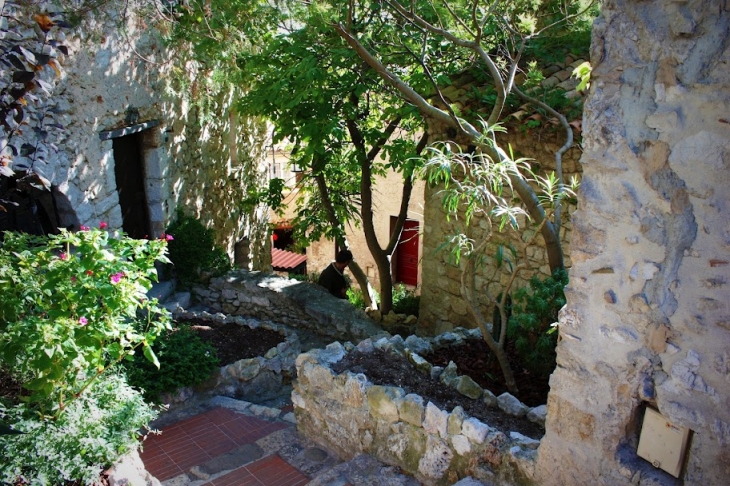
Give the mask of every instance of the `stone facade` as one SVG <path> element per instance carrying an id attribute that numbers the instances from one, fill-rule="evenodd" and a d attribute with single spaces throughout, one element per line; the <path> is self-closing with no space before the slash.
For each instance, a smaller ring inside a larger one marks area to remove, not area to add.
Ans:
<path id="1" fill-rule="evenodd" d="M 440 249 L 448 237 L 462 231 L 463 222 L 461 218 L 447 220 L 438 187 L 426 187 L 424 199 L 426 225 L 423 232 L 423 251 L 421 301 L 419 321 L 420 333 L 434 335 L 460 326 L 470 328 L 477 325 L 469 315 L 460 289 L 461 269 L 454 264 L 448 249 Z M 543 174 L 555 169 L 554 155 L 565 142 L 565 133 L 552 127 L 541 131 L 512 129 L 506 134 L 500 134 L 498 140 L 502 147 L 512 146 L 516 157 L 526 157 L 532 159 L 533 170 L 539 170 Z M 550 276 L 550 270 L 542 237 L 538 235 L 534 242 L 527 250 L 528 259 L 526 268 L 521 271 L 512 287 L 513 291 L 527 284 L 533 275 Z M 477 277 L 477 287 L 496 297 L 507 284 L 508 275 L 504 274 L 495 282 L 489 283 L 487 278 L 496 272 L 493 266 L 487 263 Z M 574 177 L 580 178 L 581 170 L 579 162 L 581 151 L 577 145 L 563 155 L 563 172 L 566 183 Z M 561 239 L 565 256 L 566 268 L 571 266 L 570 251 L 571 213 L 575 208 L 567 206 L 562 214 Z M 484 228 L 477 219 L 472 225 L 470 237 L 478 239 Z M 486 298 L 482 298 L 483 311 L 486 316 L 492 316 L 492 306 Z"/>
<path id="2" fill-rule="evenodd" d="M 166 48 L 153 25 L 130 9 L 123 13 L 107 3 L 103 12 L 89 19 L 77 30 L 51 31 L 68 49 L 68 55 L 58 55 L 62 76 L 58 78 L 45 74 L 54 87 L 52 92 L 38 104 L 29 103 L 27 110 L 31 118 L 39 113 L 50 113 L 63 129 L 50 131 L 45 143 L 52 149 L 45 161 L 36 161 L 33 168 L 51 182 L 61 227 L 97 226 L 103 220 L 113 230 L 122 229 L 123 219 L 115 170 L 115 143 L 135 133 L 141 138 L 142 179 L 149 236 L 159 238 L 173 217 L 178 206 L 214 229 L 219 243 L 232 257 L 235 244 L 244 238 L 251 242 L 250 266 L 265 267 L 269 262 L 266 227 L 268 216 L 265 211 L 239 207 L 249 188 L 265 176 L 262 163 L 264 126 L 256 121 L 238 119 L 230 110 L 235 93 L 212 93 L 215 100 L 205 111 L 192 102 L 204 88 L 208 73 L 193 63 L 186 62 L 180 52 Z M 41 3 L 18 13 L 19 22 L 13 31 L 31 51 L 37 51 L 43 34 L 30 17 L 38 11 L 55 11 L 51 2 Z M 22 134 L 11 142 L 18 145 L 24 141 Z"/>
<path id="3" fill-rule="evenodd" d="M 487 227 L 487 222 L 476 218 L 467 230 L 463 226 L 463 218 L 447 218 L 442 206 L 441 187 L 425 186 L 423 209 L 425 223 L 422 240 L 423 250 L 419 333 L 433 335 L 459 327 L 475 327 L 476 323 L 468 314 L 466 303 L 461 293 L 461 268 L 454 263 L 448 247 L 442 245 L 453 235 L 466 232 L 467 236 L 478 241 Z M 556 119 L 546 119 L 538 113 L 534 105 L 526 104 L 502 118 L 507 132 L 495 132 L 496 141 L 504 149 L 511 148 L 515 158 L 528 158 L 533 171 L 539 176 L 545 176 L 556 169 L 555 155 L 567 141 L 566 133 Z M 585 61 L 567 55 L 563 63 L 540 66 L 545 77 L 542 83 L 543 90 L 560 90 L 577 109 L 581 106 L 583 95 L 575 89 L 579 81 L 571 76 L 573 69 Z M 468 116 L 488 116 L 491 106 L 485 106 L 474 93 L 482 89 L 471 75 L 463 75 L 441 93 L 454 109 Z M 492 261 L 487 260 L 476 275 L 477 293 L 482 292 L 480 302 L 484 315 L 491 316 L 493 308 L 486 294 L 496 297 L 503 291 L 509 280 L 508 274 L 499 275 Z M 550 270 L 542 237 L 538 235 L 526 250 L 527 260 L 512 286 L 512 291 L 527 285 L 532 275 L 549 276 Z M 562 171 L 565 183 L 569 183 L 574 177 L 580 180 L 580 120 L 569 119 L 575 144 L 562 155 Z M 570 267 L 570 213 L 576 208 L 566 205 L 563 209 L 560 236 L 564 251 L 566 267 Z M 452 140 L 450 129 L 439 124 L 431 124 L 433 140 Z M 515 241 L 515 235 L 495 234 L 494 240 L 508 244 Z M 540 120 L 539 126 L 531 127 L 528 122 Z M 526 227 L 526 220 L 519 221 L 521 229 Z M 467 143 L 461 149 L 469 148 Z"/>
<path id="4" fill-rule="evenodd" d="M 593 30 L 591 91 L 584 112 L 583 180 L 573 224 L 570 281 L 566 292 L 568 304 L 561 314 L 557 368 L 552 377 L 545 437 L 540 447 L 536 476 L 542 485 L 583 484 L 659 484 L 730 485 L 730 294 L 728 264 L 730 180 L 730 42 L 730 4 L 725 1 L 684 0 L 675 2 L 607 0 Z M 655 408 L 671 423 L 689 428 L 693 434 L 679 481 L 636 456 L 644 410 Z"/>

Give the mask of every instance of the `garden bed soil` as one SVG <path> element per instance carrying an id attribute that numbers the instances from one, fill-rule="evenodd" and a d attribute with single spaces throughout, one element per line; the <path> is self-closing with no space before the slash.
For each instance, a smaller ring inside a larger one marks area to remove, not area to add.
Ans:
<path id="1" fill-rule="evenodd" d="M 483 339 L 469 339 L 457 345 L 440 348 L 423 357 L 435 366 L 446 367 L 451 360 L 456 364 L 458 375 L 468 375 L 483 388 L 488 390 L 497 396 L 509 391 L 506 386 L 501 367 L 486 343 Z M 518 392 L 511 394 L 530 407 L 534 407 L 546 404 L 549 390 L 549 375 L 541 376 L 524 369 L 516 359 L 514 349 L 509 344 L 505 349 L 513 372 Z"/>
<path id="2" fill-rule="evenodd" d="M 509 415 L 496 408 L 489 407 L 481 400 L 471 399 L 459 393 L 452 387 L 446 385 L 417 370 L 407 358 L 399 354 L 376 349 L 370 352 L 351 352 L 331 367 L 338 374 L 348 370 L 354 373 L 364 373 L 373 384 L 387 386 L 395 386 L 403 388 L 406 394 L 413 393 L 421 396 L 426 403 L 430 401 L 441 409 L 450 412 L 457 406 L 461 406 L 468 415 L 478 419 L 486 424 L 507 434 L 514 431 L 538 440 L 544 435 L 544 430 L 538 425 L 524 418 L 520 418 Z"/>
<path id="3" fill-rule="evenodd" d="M 187 319 L 176 324 L 189 324 L 192 330 L 205 342 L 213 346 L 216 350 L 220 366 L 231 364 L 239 360 L 263 356 L 272 348 L 285 341 L 286 337 L 278 332 L 261 328 L 251 328 L 233 323 L 221 324 L 203 320 Z"/>
<path id="4" fill-rule="evenodd" d="M 545 432 L 540 426 L 526 419 L 508 415 L 496 408 L 490 408 L 484 402 L 466 397 L 454 389 L 420 372 L 403 356 L 379 350 L 367 353 L 351 352 L 332 367 L 337 374 L 347 370 L 366 375 L 373 384 L 402 387 L 407 393 L 414 393 L 433 403 L 443 410 L 452 411 L 454 407 L 461 406 L 467 414 L 506 433 L 515 431 L 536 439 L 540 439 Z M 187 321 L 201 338 L 215 347 L 221 360 L 221 365 L 229 364 L 241 359 L 261 356 L 284 339 L 281 334 L 259 328 L 252 329 L 234 324 L 221 325 L 202 321 Z M 454 361 L 460 374 L 468 375 L 482 386 L 498 396 L 506 390 L 501 372 L 495 360 L 489 358 L 490 353 L 483 340 L 472 339 L 460 345 L 441 348 L 427 357 L 432 364 L 445 367 L 449 361 Z M 520 392 L 517 397 L 531 407 L 547 403 L 547 394 L 549 387 L 547 380 L 536 377 L 513 365 Z"/>

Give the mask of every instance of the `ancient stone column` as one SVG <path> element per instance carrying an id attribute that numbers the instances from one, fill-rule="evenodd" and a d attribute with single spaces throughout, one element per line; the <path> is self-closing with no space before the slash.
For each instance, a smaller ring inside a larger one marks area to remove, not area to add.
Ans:
<path id="1" fill-rule="evenodd" d="M 642 417 L 647 406 L 658 410 L 671 423 L 691 429 L 693 434 L 682 474 L 683 484 L 730 485 L 730 2 L 714 0 L 605 0 L 594 29 L 591 58 L 592 84 L 584 115 L 583 179 L 572 234 L 570 283 L 566 293 L 569 302 L 561 314 L 558 366 L 551 379 L 546 435 L 539 449 L 537 473 L 540 485 L 678 484 L 674 478 L 636 456 Z"/>

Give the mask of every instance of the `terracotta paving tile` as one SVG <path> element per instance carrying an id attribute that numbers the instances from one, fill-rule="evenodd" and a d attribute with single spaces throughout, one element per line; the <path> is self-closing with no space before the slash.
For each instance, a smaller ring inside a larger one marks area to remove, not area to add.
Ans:
<path id="1" fill-rule="evenodd" d="M 191 438 L 195 444 L 204 449 L 207 449 L 208 447 L 223 446 L 227 445 L 231 447 L 235 447 L 235 442 L 224 434 L 220 434 L 212 437 L 203 437 L 205 438 L 197 437 Z"/>
<path id="2" fill-rule="evenodd" d="M 182 447 L 172 450 L 166 451 L 167 455 L 175 462 L 179 462 L 184 459 L 193 456 L 206 457 L 207 455 L 203 449 L 193 443 L 187 443 Z"/>
<path id="3" fill-rule="evenodd" d="M 227 422 L 236 418 L 237 414 L 234 412 L 224 409 L 214 409 L 202 415 L 211 423 L 217 425 Z"/>
<path id="4" fill-rule="evenodd" d="M 261 484 L 256 478 L 243 468 L 236 471 L 234 471 L 211 482 L 203 484 L 203 486 L 267 486 Z"/>
<path id="5" fill-rule="evenodd" d="M 220 428 L 222 426 L 209 422 L 204 426 L 192 428 L 186 431 L 189 436 L 194 437 L 199 437 L 203 438 L 209 436 L 223 435 Z"/>
<path id="6" fill-rule="evenodd" d="M 309 479 L 283 460 L 277 455 L 263 458 L 206 484 L 203 486 L 300 486 L 308 483 Z"/>
<path id="7" fill-rule="evenodd" d="M 246 468 L 260 481 L 267 486 L 291 486 L 305 484 L 309 481 L 307 477 L 302 474 L 282 459 L 277 455 L 273 455 L 250 464 Z"/>
<path id="8" fill-rule="evenodd" d="M 174 464 L 173 460 L 163 452 L 155 455 L 141 455 L 141 457 L 148 469 L 152 467 L 160 467 L 164 466 L 168 464 Z"/>
<path id="9" fill-rule="evenodd" d="M 148 470 L 162 482 L 185 472 L 192 466 L 201 465 L 213 458 L 229 452 L 237 447 L 251 443 L 273 432 L 291 426 L 283 423 L 274 423 L 221 408 L 217 408 L 204 413 L 179 422 L 163 429 L 161 435 L 149 436 L 144 444 L 145 448 L 141 456 Z M 258 486 L 291 486 L 308 483 L 307 478 L 277 456 L 271 456 L 239 469 L 210 483 L 211 486 L 253 485 Z"/>
<path id="10" fill-rule="evenodd" d="M 177 465 L 173 463 L 163 468 L 147 468 L 148 472 L 160 481 L 164 481 L 170 479 L 179 475 L 185 472 L 177 466 Z"/>

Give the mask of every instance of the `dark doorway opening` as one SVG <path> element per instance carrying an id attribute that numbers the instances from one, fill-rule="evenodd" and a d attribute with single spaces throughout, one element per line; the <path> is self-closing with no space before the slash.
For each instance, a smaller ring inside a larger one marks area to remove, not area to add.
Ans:
<path id="1" fill-rule="evenodd" d="M 419 238 L 419 222 L 415 220 L 406 220 L 397 245 L 395 255 L 395 277 L 394 282 L 414 286 L 418 285 Z M 397 218 L 391 216 L 391 231 Z"/>
<path id="2" fill-rule="evenodd" d="M 143 138 L 140 132 L 113 139 L 113 150 L 115 162 L 115 175 L 123 222 L 123 230 L 129 236 L 136 239 L 149 238 L 149 227 L 148 208 L 144 184 L 145 179 L 144 172 L 142 144 Z"/>
<path id="3" fill-rule="evenodd" d="M 290 227 L 279 227 L 273 230 L 273 244 L 274 248 L 284 250 L 293 251 L 295 243 L 293 236 L 293 229 Z"/>

